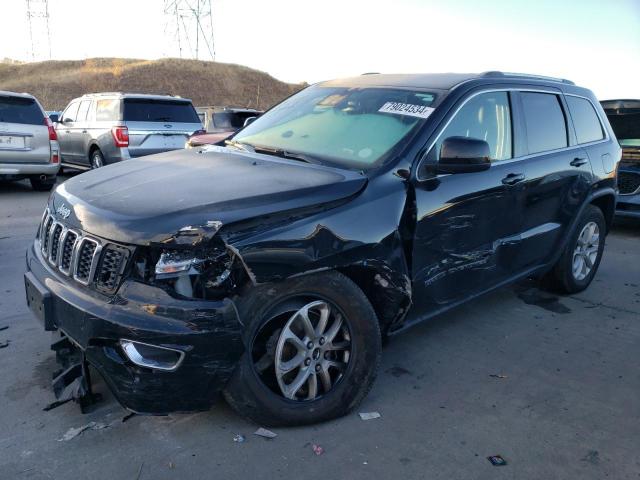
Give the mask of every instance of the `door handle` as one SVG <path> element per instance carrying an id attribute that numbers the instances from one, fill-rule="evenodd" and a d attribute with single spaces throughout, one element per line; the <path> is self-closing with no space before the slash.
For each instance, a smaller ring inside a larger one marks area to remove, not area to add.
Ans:
<path id="1" fill-rule="evenodd" d="M 579 167 L 586 164 L 588 160 L 586 158 L 582 157 L 577 157 L 579 158 L 574 158 L 570 163 L 571 166 L 575 167 Z"/>
<path id="2" fill-rule="evenodd" d="M 69 130 L 65 130 L 65 133 L 71 133 L 71 131 Z"/>
<path id="3" fill-rule="evenodd" d="M 85 134 L 87 133 L 87 130 L 82 130 L 82 133 Z"/>
<path id="4" fill-rule="evenodd" d="M 511 173 L 502 179 L 502 183 L 505 185 L 514 185 L 524 180 L 525 180 L 525 175 L 521 173 Z"/>

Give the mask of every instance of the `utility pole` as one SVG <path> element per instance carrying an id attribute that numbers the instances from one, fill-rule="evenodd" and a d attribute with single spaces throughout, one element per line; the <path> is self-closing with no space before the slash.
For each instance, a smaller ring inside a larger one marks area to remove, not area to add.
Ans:
<path id="1" fill-rule="evenodd" d="M 51 41 L 49 23 L 49 11 L 48 0 L 26 0 L 27 17 L 30 39 L 31 50 L 30 55 L 32 61 L 46 59 L 50 60 L 52 56 L 51 51 Z"/>
<path id="2" fill-rule="evenodd" d="M 181 58 L 200 59 L 201 49 L 205 51 L 203 58 L 215 60 L 212 13 L 212 0 L 164 0 L 165 36 L 168 44 L 167 55 L 172 56 L 176 54 Z"/>

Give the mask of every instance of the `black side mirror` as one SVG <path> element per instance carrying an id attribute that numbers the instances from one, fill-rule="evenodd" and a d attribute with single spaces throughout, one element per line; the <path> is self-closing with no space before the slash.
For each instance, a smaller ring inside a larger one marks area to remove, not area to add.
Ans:
<path id="1" fill-rule="evenodd" d="M 69 118 L 63 118 L 62 121 L 63 124 L 71 123 L 73 121 Z"/>
<path id="2" fill-rule="evenodd" d="M 437 173 L 444 174 L 469 173 L 483 171 L 490 168 L 490 148 L 486 141 L 473 138 L 454 136 L 445 139 L 441 146 L 440 155 L 436 169 Z"/>
<path id="3" fill-rule="evenodd" d="M 246 118 L 244 122 L 243 127 L 245 127 L 249 125 L 255 121 L 258 117 L 257 116 L 254 116 Z"/>

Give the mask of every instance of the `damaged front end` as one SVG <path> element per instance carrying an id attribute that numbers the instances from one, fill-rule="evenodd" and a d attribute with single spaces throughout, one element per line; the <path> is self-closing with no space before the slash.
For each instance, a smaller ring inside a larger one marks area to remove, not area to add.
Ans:
<path id="1" fill-rule="evenodd" d="M 114 294 L 107 294 L 90 283 L 84 287 L 63 274 L 44 256 L 37 240 L 27 254 L 27 270 L 25 282 L 29 304 L 48 330 L 56 331 L 56 341 L 53 346 L 62 369 L 56 374 L 53 387 L 56 399 L 51 408 L 71 400 L 77 401 L 84 410 L 98 399 L 92 388 L 88 365 L 94 367 L 102 376 L 118 401 L 133 412 L 159 414 L 180 411 L 206 410 L 211 406 L 230 377 L 244 349 L 241 338 L 242 327 L 235 305 L 229 297 L 236 288 L 249 278 L 231 250 L 227 249 L 221 241 L 212 241 L 210 236 L 206 242 L 170 242 L 163 244 L 135 247 Z M 96 260 L 99 266 L 104 258 Z"/>
<path id="2" fill-rule="evenodd" d="M 132 262 L 130 278 L 162 288 L 174 297 L 185 299 L 218 300 L 232 296 L 240 286 L 250 283 L 255 283 L 255 279 L 238 252 L 233 246 L 227 245 L 217 233 L 222 224 L 218 222 L 208 222 L 205 226 L 199 227 L 188 226 L 181 229 L 175 234 L 160 242 L 153 243 L 148 246 L 138 248 Z"/>

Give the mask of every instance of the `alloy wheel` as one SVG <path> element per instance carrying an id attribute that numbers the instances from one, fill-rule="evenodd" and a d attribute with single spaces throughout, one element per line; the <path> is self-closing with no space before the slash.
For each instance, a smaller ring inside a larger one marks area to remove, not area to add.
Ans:
<path id="1" fill-rule="evenodd" d="M 337 307 L 327 301 L 307 297 L 302 306 L 298 305 L 295 310 L 291 310 L 266 324 L 279 324 L 277 329 L 271 325 L 272 334 L 264 347 L 265 354 L 253 365 L 264 384 L 276 393 L 290 400 L 299 401 L 312 401 L 332 391 L 345 374 L 352 355 L 352 342 L 347 320 Z"/>
<path id="2" fill-rule="evenodd" d="M 575 279 L 579 281 L 584 280 L 591 272 L 596 262 L 598 255 L 600 238 L 598 225 L 594 222 L 588 222 L 583 228 L 578 237 L 576 246 L 574 250 L 572 264 L 572 273 Z"/>
<path id="3" fill-rule="evenodd" d="M 102 156 L 98 153 L 97 152 L 93 154 L 92 159 L 92 168 L 96 169 L 97 168 L 104 166 L 104 162 Z"/>

